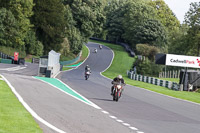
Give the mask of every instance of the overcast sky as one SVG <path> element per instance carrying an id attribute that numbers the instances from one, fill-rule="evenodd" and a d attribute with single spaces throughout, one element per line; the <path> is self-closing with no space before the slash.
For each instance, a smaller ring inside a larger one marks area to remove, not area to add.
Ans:
<path id="1" fill-rule="evenodd" d="M 180 22 L 181 24 L 184 20 L 184 17 L 186 12 L 189 11 L 191 1 L 192 2 L 199 2 L 200 0 L 164 0 L 165 2 L 175 14 L 178 19 Z"/>

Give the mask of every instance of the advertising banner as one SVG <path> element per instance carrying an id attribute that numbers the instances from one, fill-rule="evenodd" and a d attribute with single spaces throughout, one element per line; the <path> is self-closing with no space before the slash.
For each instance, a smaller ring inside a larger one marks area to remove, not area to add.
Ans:
<path id="1" fill-rule="evenodd" d="M 191 56 L 177 55 L 171 54 L 167 54 L 166 57 L 166 63 L 164 64 L 171 66 L 176 66 L 185 67 L 200 68 L 200 57 Z"/>

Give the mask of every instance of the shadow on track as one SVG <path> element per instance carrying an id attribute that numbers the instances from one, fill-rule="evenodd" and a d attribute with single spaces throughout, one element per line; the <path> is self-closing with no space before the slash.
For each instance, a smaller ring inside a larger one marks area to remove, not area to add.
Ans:
<path id="1" fill-rule="evenodd" d="M 114 101 L 110 99 L 105 99 L 97 98 L 88 98 L 91 99 L 104 101 Z"/>

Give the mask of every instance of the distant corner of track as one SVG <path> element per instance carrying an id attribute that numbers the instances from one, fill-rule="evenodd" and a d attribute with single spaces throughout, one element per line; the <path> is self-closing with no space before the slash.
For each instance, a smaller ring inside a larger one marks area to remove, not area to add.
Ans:
<path id="1" fill-rule="evenodd" d="M 70 71 L 76 69 L 82 65 L 88 58 L 90 55 L 90 49 L 86 46 L 88 45 L 85 45 L 88 50 L 89 51 L 87 56 L 86 59 L 77 66 L 71 69 L 63 71 L 61 71 L 52 78 L 56 78 L 61 72 L 65 72 Z"/>

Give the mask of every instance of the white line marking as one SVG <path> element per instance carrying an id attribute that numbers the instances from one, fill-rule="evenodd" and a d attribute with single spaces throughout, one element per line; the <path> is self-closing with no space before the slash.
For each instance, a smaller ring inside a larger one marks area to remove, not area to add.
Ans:
<path id="1" fill-rule="evenodd" d="M 137 131 L 137 133 L 143 133 L 145 132 Z"/>
<path id="2" fill-rule="evenodd" d="M 27 68 L 25 67 L 16 66 L 16 67 L 5 68 L 1 68 L 0 70 L 13 71 L 21 70 L 22 69 Z"/>
<path id="3" fill-rule="evenodd" d="M 61 71 L 58 72 L 58 73 L 53 76 L 53 78 L 57 78 L 55 77 L 60 74 Z"/>
<path id="4" fill-rule="evenodd" d="M 128 127 L 131 129 L 137 131 L 138 129 L 134 127 Z"/>
<path id="5" fill-rule="evenodd" d="M 10 83 L 4 76 L 0 74 L 0 75 L 6 82 L 11 89 L 14 94 L 15 94 L 18 99 L 22 104 L 28 111 L 31 115 L 39 121 L 47 126 L 52 129 L 56 131 L 56 132 L 63 133 L 67 133 L 63 131 L 52 125 L 37 115 L 28 105 L 23 99 L 17 92 L 15 89 Z"/>
<path id="6" fill-rule="evenodd" d="M 15 71 L 27 68 L 25 67 L 18 67 L 18 68 L 6 70 L 9 71 Z"/>
<path id="7" fill-rule="evenodd" d="M 123 123 L 123 121 L 121 120 L 115 120 L 118 122 Z"/>
<path id="8" fill-rule="evenodd" d="M 105 114 L 110 114 L 106 111 L 101 111 Z"/>
<path id="9" fill-rule="evenodd" d="M 109 65 L 104 71 L 100 72 L 100 75 L 105 78 L 111 80 L 113 79 L 107 77 L 102 74 L 104 72 L 111 66 L 114 59 L 115 54 L 114 53 L 112 49 L 104 45 L 106 47 L 111 50 L 113 54 L 112 59 Z M 126 123 L 123 123 L 123 121 L 118 119 L 116 121 L 121 123 L 126 126 L 129 126 L 130 129 L 137 131 L 138 129 L 134 127 L 130 127 L 130 124 Z M 143 132 L 136 132 L 139 133 L 145 133 Z M 114 116 L 112 116 L 116 118 L 115 119 L 117 118 Z M 111 116 L 110 116 L 111 118 L 113 117 Z M 97 44 L 98 44 L 98 43 L 97 42 Z M 102 112 L 103 112 L 103 111 L 102 110 Z"/>
<path id="10" fill-rule="evenodd" d="M 110 118 L 117 119 L 117 117 L 113 116 L 109 116 Z"/>
<path id="11" fill-rule="evenodd" d="M 114 55 L 115 55 L 112 49 L 104 45 L 106 47 L 111 50 L 113 54 L 111 62 L 109 65 L 104 71 L 100 72 L 100 75 L 104 77 L 105 78 L 112 80 L 112 79 L 109 78 L 104 76 L 104 75 L 101 74 L 104 72 L 111 66 L 114 59 Z M 126 126 L 130 126 L 131 125 L 127 123 L 123 123 L 123 121 L 118 119 L 116 118 L 118 117 L 112 116 L 108 116 L 114 119 L 116 119 L 116 121 L 121 123 Z M 90 54 L 90 51 L 88 47 L 86 46 L 88 48 L 89 52 L 88 56 L 87 57 L 84 61 L 83 63 L 82 61 L 82 64 L 75 68 L 68 70 L 66 71 L 72 71 L 70 70 L 76 69 L 80 66 L 86 61 Z M 137 131 L 138 129 L 134 127 L 128 127 L 131 129 Z M 110 114 L 106 111 L 101 111 L 105 114 Z M 142 131 L 141 133 L 143 133 Z"/>
<path id="12" fill-rule="evenodd" d="M 102 72 L 100 72 L 100 75 L 103 76 L 104 78 L 111 79 L 101 74 L 106 71 L 107 69 L 109 69 L 109 67 L 111 66 L 114 59 L 114 56 L 115 56 L 114 51 L 110 48 L 104 45 L 106 47 L 111 50 L 112 54 L 114 55 L 112 56 L 111 62 L 110 62 L 109 66 L 104 70 Z M 112 79 L 111 80 L 112 80 Z"/>
<path id="13" fill-rule="evenodd" d="M 76 91 L 74 90 L 66 84 L 60 80 L 58 78 L 57 80 L 59 81 L 64 84 L 64 85 L 70 89 L 74 92 L 78 94 L 85 99 L 91 103 L 92 104 L 88 104 L 90 105 L 97 109 L 101 109 L 101 108 L 86 98 L 80 94 Z M 81 99 L 81 101 L 82 101 L 82 100 Z"/>
<path id="14" fill-rule="evenodd" d="M 1 68 L 0 70 L 7 70 L 7 71 L 11 69 L 15 69 L 19 67 L 20 66 L 16 66 L 16 67 L 5 68 Z"/>
<path id="15" fill-rule="evenodd" d="M 90 102 L 91 103 L 84 102 L 86 101 L 81 100 L 78 98 L 72 95 L 57 87 L 51 84 L 40 79 L 38 79 L 34 77 L 32 77 L 43 82 L 50 85 L 51 86 L 55 88 L 68 95 L 84 103 L 93 107 L 97 109 L 101 109 L 101 108 L 86 98 L 74 90 L 66 84 L 61 81 L 62 80 L 56 79 L 58 80 L 62 83 L 67 87 L 72 90 L 72 91 L 76 93 L 86 100 Z"/>
<path id="16" fill-rule="evenodd" d="M 126 123 L 121 123 L 126 126 L 130 126 L 130 124 Z"/>

